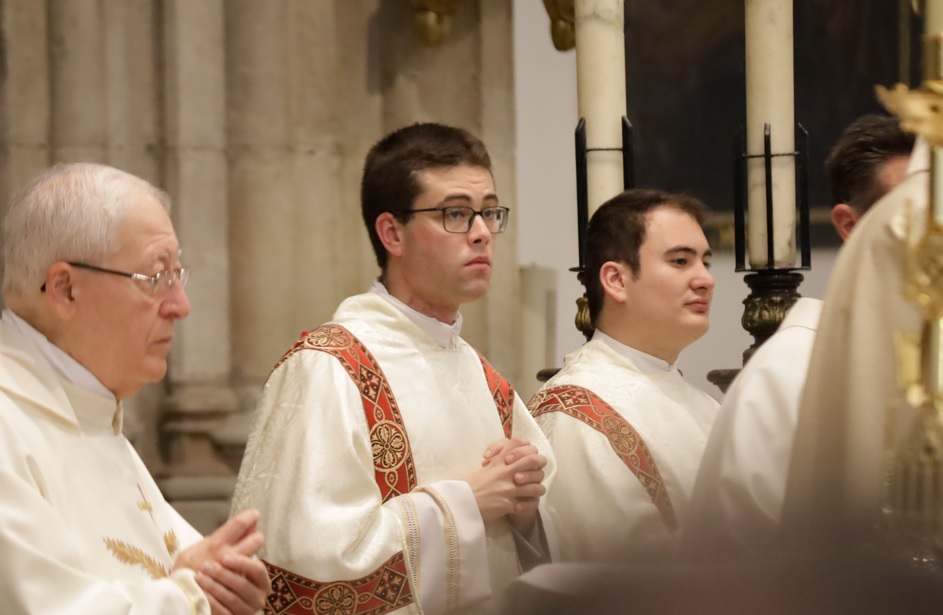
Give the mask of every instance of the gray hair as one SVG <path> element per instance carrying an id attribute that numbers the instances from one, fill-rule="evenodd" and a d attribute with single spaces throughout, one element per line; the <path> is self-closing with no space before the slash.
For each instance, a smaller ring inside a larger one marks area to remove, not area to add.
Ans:
<path id="1" fill-rule="evenodd" d="M 14 197 L 3 224 L 4 273 L 3 295 L 40 288 L 50 265 L 60 261 L 79 261 L 95 263 L 117 251 L 119 247 L 118 227 L 134 205 L 137 192 L 156 199 L 169 213 L 170 197 L 143 179 L 109 166 L 87 163 L 59 164 L 45 172 Z"/>

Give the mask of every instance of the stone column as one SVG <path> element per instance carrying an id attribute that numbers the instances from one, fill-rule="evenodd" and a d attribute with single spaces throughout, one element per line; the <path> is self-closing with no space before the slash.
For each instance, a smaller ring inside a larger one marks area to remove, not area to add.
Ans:
<path id="1" fill-rule="evenodd" d="M 102 5 L 98 0 L 48 0 L 51 98 L 51 124 L 52 158 L 54 162 L 71 161 L 105 162 L 108 106 L 106 93 L 105 56 Z"/>
<path id="2" fill-rule="evenodd" d="M 3 56 L 2 78 L 0 82 L 0 132 L 4 146 L 0 151 L 0 215 L 4 215 L 11 196 L 48 165 L 50 155 L 49 136 L 51 128 L 50 109 L 50 95 L 49 36 L 48 15 L 45 3 L 32 0 L 6 0 L 3 4 L 2 20 Z"/>
<path id="3" fill-rule="evenodd" d="M 162 150 L 159 60 L 155 32 L 158 25 L 152 0 L 106 0 L 101 3 L 104 26 L 101 31 L 105 64 L 104 89 L 106 100 L 105 110 L 106 158 L 109 163 L 162 187 L 165 179 L 162 171 L 163 155 Z"/>
<path id="4" fill-rule="evenodd" d="M 364 40 L 351 30 L 367 31 L 367 15 L 362 5 L 283 0 L 261 3 L 250 0 L 228 0 L 227 24 L 228 116 L 232 224 L 233 265 L 240 271 L 233 288 L 235 366 L 245 407 L 251 410 L 273 365 L 303 331 L 328 320 L 337 304 L 347 295 L 363 291 L 369 279 L 361 270 L 368 244 L 360 222 L 358 190 L 360 160 L 346 165 L 350 152 L 362 148 L 359 138 L 348 139 L 343 128 L 375 125 L 370 113 L 360 114 L 365 103 L 354 95 L 346 98 L 345 85 L 355 85 L 360 99 L 371 97 L 362 90 L 368 72 L 359 59 L 368 45 L 340 45 L 340 40 Z M 349 15 L 365 12 L 361 22 Z"/>
<path id="5" fill-rule="evenodd" d="M 339 14 L 362 11 L 355 3 L 311 2 L 304 0 L 289 0 L 286 35 L 290 62 L 288 77 L 288 138 L 292 179 L 290 192 L 295 222 L 292 232 L 293 256 L 291 267 L 294 282 L 291 295 L 294 306 L 290 326 L 283 334 L 292 343 L 301 330 L 307 330 L 329 319 L 338 303 L 345 297 L 363 290 L 374 271 L 363 274 L 363 263 L 372 264 L 359 215 L 359 167 L 363 160 L 352 160 L 348 180 L 346 156 L 357 157 L 363 146 L 361 138 L 352 138 L 344 133 L 343 126 L 361 127 L 373 124 L 370 113 L 357 108 L 341 94 L 342 82 L 365 83 L 365 71 L 343 54 L 363 53 L 367 45 L 342 45 L 342 41 L 358 39 L 339 22 Z M 360 99 L 369 99 L 372 95 L 360 89 Z M 361 28 L 368 22 L 364 17 Z M 361 100 L 358 105 L 371 103 Z"/>
<path id="6" fill-rule="evenodd" d="M 237 399 L 229 384 L 231 365 L 230 322 L 230 268 L 225 121 L 224 0 L 166 0 L 163 5 L 164 78 L 163 93 L 166 186 L 175 204 L 173 219 L 183 250 L 183 261 L 193 267 L 188 293 L 193 308 L 190 316 L 179 324 L 170 359 L 169 394 L 164 406 L 163 443 L 167 454 L 169 478 L 160 485 L 174 505 L 200 529 L 210 529 L 226 518 L 233 482 L 233 468 L 223 463 L 214 451 L 212 434 L 227 416 L 237 409 Z"/>
<path id="7" fill-rule="evenodd" d="M 480 135 L 488 147 L 491 156 L 498 193 L 503 202 L 512 209 L 510 224 L 520 224 L 519 209 L 513 201 L 516 190 L 514 92 L 513 55 L 513 33 L 511 3 L 480 0 L 479 30 L 480 36 L 478 61 L 480 68 L 479 86 L 481 127 Z M 498 253 L 491 288 L 486 300 L 485 318 L 488 326 L 485 338 L 486 346 L 482 348 L 497 369 L 512 383 L 521 382 L 525 377 L 523 372 L 522 332 L 523 326 L 521 287 L 522 280 L 517 251 L 517 233 L 513 227 L 499 236 Z M 532 374 L 527 374 L 526 378 L 532 382 Z"/>
<path id="8" fill-rule="evenodd" d="M 290 111 L 288 103 L 289 74 L 293 61 L 288 52 L 288 0 L 271 0 L 261 3 L 250 0 L 227 0 L 227 134 L 229 145 L 229 188 L 230 192 L 232 263 L 239 275 L 233 278 L 233 316 L 237 335 L 234 341 L 234 358 L 241 381 L 245 379 L 253 389 L 259 388 L 273 365 L 300 332 L 291 327 L 293 308 L 294 266 L 295 208 L 303 206 L 294 202 L 288 128 Z"/>

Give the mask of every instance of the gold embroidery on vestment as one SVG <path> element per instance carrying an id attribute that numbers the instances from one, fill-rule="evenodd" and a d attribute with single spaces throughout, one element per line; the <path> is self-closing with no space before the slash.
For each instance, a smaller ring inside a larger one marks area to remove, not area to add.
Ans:
<path id="1" fill-rule="evenodd" d="M 170 530 L 164 534 L 163 538 L 165 545 L 169 555 L 172 556 L 176 553 L 179 547 L 179 543 L 174 531 L 175 530 Z"/>
<path id="2" fill-rule="evenodd" d="M 143 511 L 147 511 L 151 517 L 153 523 L 154 520 L 153 515 L 153 507 L 148 501 L 143 491 L 143 490 L 139 483 L 137 486 L 142 499 L 142 501 L 136 503 L 139 510 Z"/>
<path id="3" fill-rule="evenodd" d="M 132 546 L 122 541 L 109 538 L 103 538 L 104 542 L 106 546 L 119 561 L 126 564 L 134 566 L 135 565 L 143 567 L 153 579 L 168 578 L 169 572 L 160 562 L 137 547 Z"/>
<path id="4" fill-rule="evenodd" d="M 418 522 L 415 506 L 411 495 L 407 494 L 394 499 L 401 507 L 407 526 L 406 548 L 405 553 L 407 567 L 417 596 L 420 592 L 420 526 Z"/>
<path id="5" fill-rule="evenodd" d="M 430 487 L 419 487 L 416 491 L 425 491 L 435 500 L 442 510 L 448 561 L 447 566 L 447 579 L 446 586 L 447 590 L 446 611 L 454 611 L 459 606 L 460 577 L 460 562 L 459 557 L 460 553 L 458 535 L 454 517 L 446 499 L 435 489 Z"/>

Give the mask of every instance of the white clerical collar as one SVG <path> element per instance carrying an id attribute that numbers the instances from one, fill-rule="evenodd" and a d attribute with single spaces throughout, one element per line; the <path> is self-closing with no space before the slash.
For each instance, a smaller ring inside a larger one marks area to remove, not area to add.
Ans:
<path id="1" fill-rule="evenodd" d="M 601 331 L 597 329 L 594 333 L 592 340 L 602 342 L 631 363 L 643 374 L 656 373 L 663 373 L 677 371 L 676 364 L 670 364 L 664 360 L 624 344 L 607 335 Z"/>
<path id="2" fill-rule="evenodd" d="M 370 287 L 369 292 L 378 294 L 399 310 L 411 321 L 436 342 L 440 347 L 447 348 L 452 347 L 460 334 L 463 320 L 459 312 L 453 324 L 447 324 L 419 312 L 390 294 L 383 283 L 377 277 Z"/>
<path id="3" fill-rule="evenodd" d="M 115 400 L 114 394 L 108 389 L 84 366 L 66 352 L 49 341 L 45 336 L 8 308 L 2 310 L 2 318 L 12 323 L 25 337 L 33 342 L 41 354 L 54 368 L 57 372 L 67 380 L 83 390 Z"/>

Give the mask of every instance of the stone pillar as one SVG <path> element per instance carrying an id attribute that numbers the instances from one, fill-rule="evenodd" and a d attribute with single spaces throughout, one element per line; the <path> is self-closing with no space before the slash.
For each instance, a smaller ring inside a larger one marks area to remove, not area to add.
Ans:
<path id="1" fill-rule="evenodd" d="M 286 33 L 290 63 L 288 77 L 288 141 L 291 165 L 291 197 L 294 212 L 292 277 L 295 281 L 291 295 L 294 305 L 290 329 L 284 332 L 292 343 L 301 330 L 307 330 L 329 319 L 337 305 L 344 297 L 362 291 L 375 273 L 375 266 L 364 274 L 364 264 L 372 264 L 359 213 L 359 167 L 363 160 L 351 160 L 349 167 L 357 171 L 347 174 L 346 156 L 356 157 L 364 146 L 361 138 L 352 138 L 342 130 L 344 126 L 359 127 L 374 125 L 373 114 L 348 106 L 353 102 L 341 98 L 341 84 L 349 81 L 364 84 L 366 71 L 347 59 L 341 60 L 341 53 L 362 53 L 366 45 L 341 45 L 344 40 L 358 40 L 338 23 L 339 13 L 363 11 L 355 3 L 311 2 L 304 0 L 289 0 Z M 362 100 L 372 96 L 360 89 Z"/>
<path id="2" fill-rule="evenodd" d="M 361 40 L 338 22 L 337 4 L 282 0 L 260 3 L 250 0 L 230 0 L 227 4 L 228 135 L 230 151 L 230 189 L 233 225 L 231 235 L 233 266 L 243 273 L 234 279 L 235 366 L 247 410 L 254 408 L 258 393 L 275 362 L 304 331 L 330 318 L 336 305 L 346 296 L 363 290 L 369 280 L 361 271 L 366 243 L 356 199 L 360 164 L 354 180 L 344 159 L 346 151 L 359 149 L 359 143 L 339 135 L 341 125 L 360 126 L 362 117 L 345 104 L 342 82 L 365 83 L 358 61 L 339 61 L 339 40 Z M 346 2 L 342 7 L 344 14 L 364 8 Z M 344 45 L 352 54 L 361 53 L 362 45 Z M 366 19 L 356 25 L 365 30 Z"/>
<path id="3" fill-rule="evenodd" d="M 477 61 L 480 67 L 479 84 L 481 136 L 489 149 L 499 198 L 512 209 L 510 224 L 520 224 L 519 209 L 513 200 L 516 193 L 514 86 L 513 62 L 507 60 L 513 57 L 513 35 L 511 3 L 480 0 L 478 26 L 479 40 Z M 517 233 L 513 227 L 500 236 L 491 288 L 485 302 L 485 320 L 487 328 L 482 349 L 501 373 L 512 383 L 534 380 L 532 374 L 523 374 L 522 330 L 523 326 L 521 287 L 522 280 L 517 251 Z"/>
<path id="4" fill-rule="evenodd" d="M 105 110 L 106 159 L 109 163 L 162 187 L 165 179 L 162 170 L 163 156 L 162 149 L 159 62 L 155 31 L 158 25 L 152 0 L 105 0 L 101 3 L 104 28 L 99 33 L 103 36 Z"/>
<path id="5" fill-rule="evenodd" d="M 227 134 L 229 145 L 229 184 L 232 225 L 230 237 L 233 269 L 240 273 L 233 278 L 233 315 L 237 336 L 234 341 L 234 358 L 240 376 L 258 388 L 291 339 L 301 333 L 291 327 L 293 308 L 293 287 L 300 282 L 294 275 L 295 210 L 304 206 L 317 207 L 316 202 L 295 203 L 292 187 L 291 153 L 289 143 L 289 75 L 293 62 L 288 52 L 288 0 L 271 0 L 261 3 L 250 0 L 228 0 L 226 28 L 227 48 Z"/>
<path id="6" fill-rule="evenodd" d="M 334 70 L 338 95 L 333 107 L 336 119 L 330 132 L 341 146 L 339 150 L 341 169 L 338 186 L 340 197 L 337 218 L 339 234 L 331 239 L 334 251 L 344 250 L 351 257 L 338 267 L 331 281 L 336 302 L 331 311 L 343 297 L 364 292 L 379 271 L 360 212 L 360 185 L 365 157 L 371 146 L 386 133 L 383 120 L 386 89 L 383 67 L 385 62 L 391 61 L 382 42 L 390 35 L 386 13 L 397 8 L 398 3 L 385 0 L 369 0 L 353 3 L 342 0 L 334 0 L 335 28 L 336 33 Z M 396 33 L 401 37 L 412 36 L 409 22 L 398 24 Z M 365 41 L 360 45 L 343 44 L 350 40 Z"/>
<path id="7" fill-rule="evenodd" d="M 43 170 L 49 163 L 49 135 L 51 130 L 50 107 L 50 93 L 49 36 L 48 15 L 45 3 L 34 0 L 7 0 L 3 2 L 2 21 L 3 55 L 2 78 L 0 82 L 0 133 L 4 147 L 0 148 L 0 215 L 5 215 L 10 198 L 32 178 Z"/>
<path id="8" fill-rule="evenodd" d="M 102 5 L 98 0 L 48 0 L 51 98 L 51 124 L 52 158 L 54 162 L 73 161 L 106 162 L 107 109 L 105 57 Z"/>
<path id="9" fill-rule="evenodd" d="M 214 450 L 212 433 L 220 427 L 224 419 L 237 409 L 237 399 L 229 384 L 231 365 L 230 322 L 230 268 L 225 121 L 224 0 L 167 0 L 163 4 L 164 79 L 163 94 L 166 186 L 174 202 L 173 221 L 183 249 L 183 261 L 193 267 L 188 293 L 193 313 L 178 325 L 170 360 L 169 394 L 164 406 L 163 442 L 167 455 L 169 479 L 162 481 L 161 488 L 178 509 L 201 530 L 211 529 L 226 517 L 233 483 L 233 468 L 224 464 Z"/>

